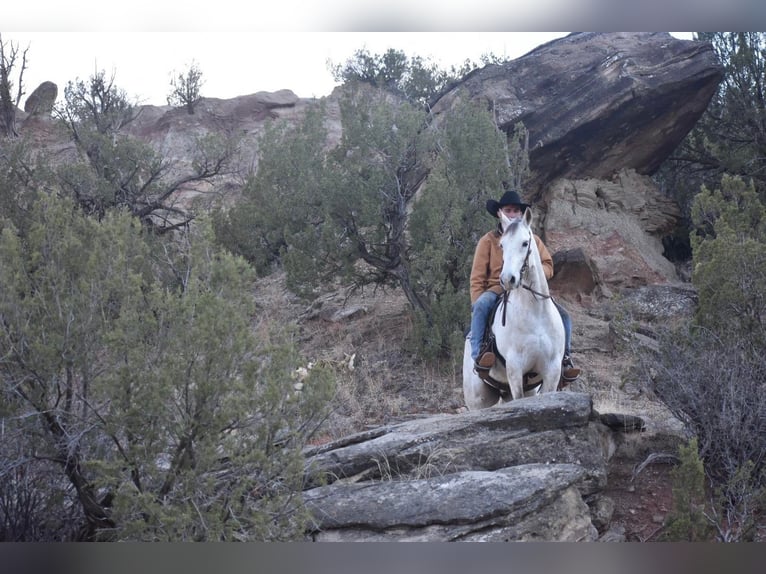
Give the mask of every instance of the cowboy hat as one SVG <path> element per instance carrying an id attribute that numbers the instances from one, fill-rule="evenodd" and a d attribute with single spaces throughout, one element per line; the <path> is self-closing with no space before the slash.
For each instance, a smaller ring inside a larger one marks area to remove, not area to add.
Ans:
<path id="1" fill-rule="evenodd" d="M 527 208 L 531 207 L 528 203 L 523 202 L 517 191 L 513 190 L 510 190 L 505 192 L 499 201 L 491 199 L 487 201 L 486 206 L 487 211 L 494 217 L 498 217 L 498 210 L 504 206 L 513 205 L 518 205 L 523 213 Z"/>

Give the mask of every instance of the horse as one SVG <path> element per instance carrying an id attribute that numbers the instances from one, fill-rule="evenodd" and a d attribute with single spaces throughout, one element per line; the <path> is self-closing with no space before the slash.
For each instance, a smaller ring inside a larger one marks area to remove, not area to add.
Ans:
<path id="1" fill-rule="evenodd" d="M 557 390 L 560 382 L 565 343 L 565 334 L 562 319 L 551 297 L 532 229 L 532 215 L 528 208 L 521 219 L 510 220 L 502 211 L 497 212 L 501 220 L 502 234 L 499 241 L 504 255 L 500 281 L 504 291 L 493 319 L 491 319 L 496 348 L 499 355 L 489 374 L 492 384 L 481 379 L 474 370 L 474 362 L 471 356 L 470 340 L 466 338 L 463 362 L 463 388 L 465 403 L 469 410 L 482 409 L 507 401 Z"/>

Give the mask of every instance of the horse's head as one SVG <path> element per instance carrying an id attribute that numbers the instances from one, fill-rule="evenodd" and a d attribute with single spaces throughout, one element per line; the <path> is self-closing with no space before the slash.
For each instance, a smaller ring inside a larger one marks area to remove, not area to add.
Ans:
<path id="1" fill-rule="evenodd" d="M 500 283 L 504 290 L 509 291 L 521 286 L 522 277 L 529 264 L 529 255 L 532 248 L 533 236 L 531 229 L 532 214 L 528 208 L 520 219 L 509 219 L 501 210 L 497 211 L 501 221 L 503 233 L 499 241 L 503 254 L 503 265 L 500 276 Z"/>

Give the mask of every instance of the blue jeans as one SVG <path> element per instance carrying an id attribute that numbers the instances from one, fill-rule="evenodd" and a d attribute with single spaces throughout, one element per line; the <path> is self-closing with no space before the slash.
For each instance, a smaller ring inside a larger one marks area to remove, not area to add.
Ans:
<path id="1" fill-rule="evenodd" d="M 488 318 L 499 296 L 495 293 L 491 291 L 485 291 L 473 304 L 471 309 L 472 313 L 470 331 L 469 337 L 471 346 L 471 356 L 474 361 L 477 360 L 484 332 L 487 324 Z M 571 319 L 567 311 L 560 305 L 554 301 L 554 303 L 561 316 L 565 331 L 565 355 L 571 355 Z"/>
<path id="2" fill-rule="evenodd" d="M 499 297 L 499 295 L 491 291 L 486 291 L 471 305 L 472 314 L 470 331 L 471 357 L 475 362 L 478 357 L 480 347 L 489 316 L 495 304 Z"/>
<path id="3" fill-rule="evenodd" d="M 565 330 L 565 355 L 571 355 L 571 332 L 572 328 L 571 319 L 567 311 L 554 300 L 554 303 L 560 314 L 562 318 L 562 320 Z"/>

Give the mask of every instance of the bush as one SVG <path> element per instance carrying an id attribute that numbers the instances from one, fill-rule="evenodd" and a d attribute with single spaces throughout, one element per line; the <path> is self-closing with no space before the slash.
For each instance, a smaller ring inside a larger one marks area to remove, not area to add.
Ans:
<path id="1" fill-rule="evenodd" d="M 761 358 L 751 354 L 749 342 L 719 337 L 710 330 L 692 325 L 685 325 L 659 333 L 657 352 L 643 354 L 642 367 L 653 391 L 696 439 L 714 500 L 711 507 L 720 509 L 710 518 L 719 530 L 719 538 L 726 539 L 746 534 L 758 511 L 757 502 L 766 487 L 764 471 L 766 462 L 766 367 Z"/>
<path id="2" fill-rule="evenodd" d="M 61 532 L 72 514 L 61 510 L 77 508 L 79 537 L 89 540 L 289 540 L 301 537 L 306 519 L 298 494 L 302 489 L 303 467 L 302 447 L 322 421 L 333 388 L 327 374 L 316 369 L 298 393 L 291 375 L 300 359 L 288 333 L 258 320 L 249 288 L 253 276 L 245 261 L 211 245 L 212 229 L 201 219 L 186 234 L 160 244 L 128 214 L 109 212 L 100 222 L 86 216 L 68 200 L 50 196 L 33 203 L 28 230 L 21 232 L 8 220 L 0 219 L 0 395 L 0 410 L 9 421 L 4 439 L 19 445 L 0 466 L 2 483 L 23 486 L 33 497 L 10 499 L 6 507 L 23 513 L 8 528 L 14 537 L 45 538 L 50 534 L 26 527 L 21 520 L 38 523 L 41 512 L 58 509 L 47 532 Z M 45 469 L 58 478 L 42 482 L 30 455 L 51 462 Z"/>
<path id="3" fill-rule="evenodd" d="M 687 446 L 680 445 L 679 450 L 680 465 L 672 471 L 673 487 L 673 505 L 672 510 L 668 517 L 663 538 L 670 541 L 709 541 L 712 535 L 712 529 L 705 515 L 705 506 L 707 499 L 705 488 L 705 476 L 702 461 L 698 455 L 697 440 L 693 437 Z"/>
<path id="4" fill-rule="evenodd" d="M 693 202 L 691 213 L 696 232 L 691 239 L 694 269 L 692 279 L 699 295 L 699 306 L 693 321 L 659 333 L 656 350 L 642 353 L 641 361 L 644 373 L 652 389 L 697 440 L 711 494 L 709 520 L 716 528 L 721 541 L 744 540 L 751 536 L 766 490 L 766 366 L 762 357 L 766 336 L 766 299 L 763 288 L 766 277 L 766 210 L 752 183 L 748 185 L 738 178 L 723 176 L 720 189 L 708 190 L 704 186 Z"/>

